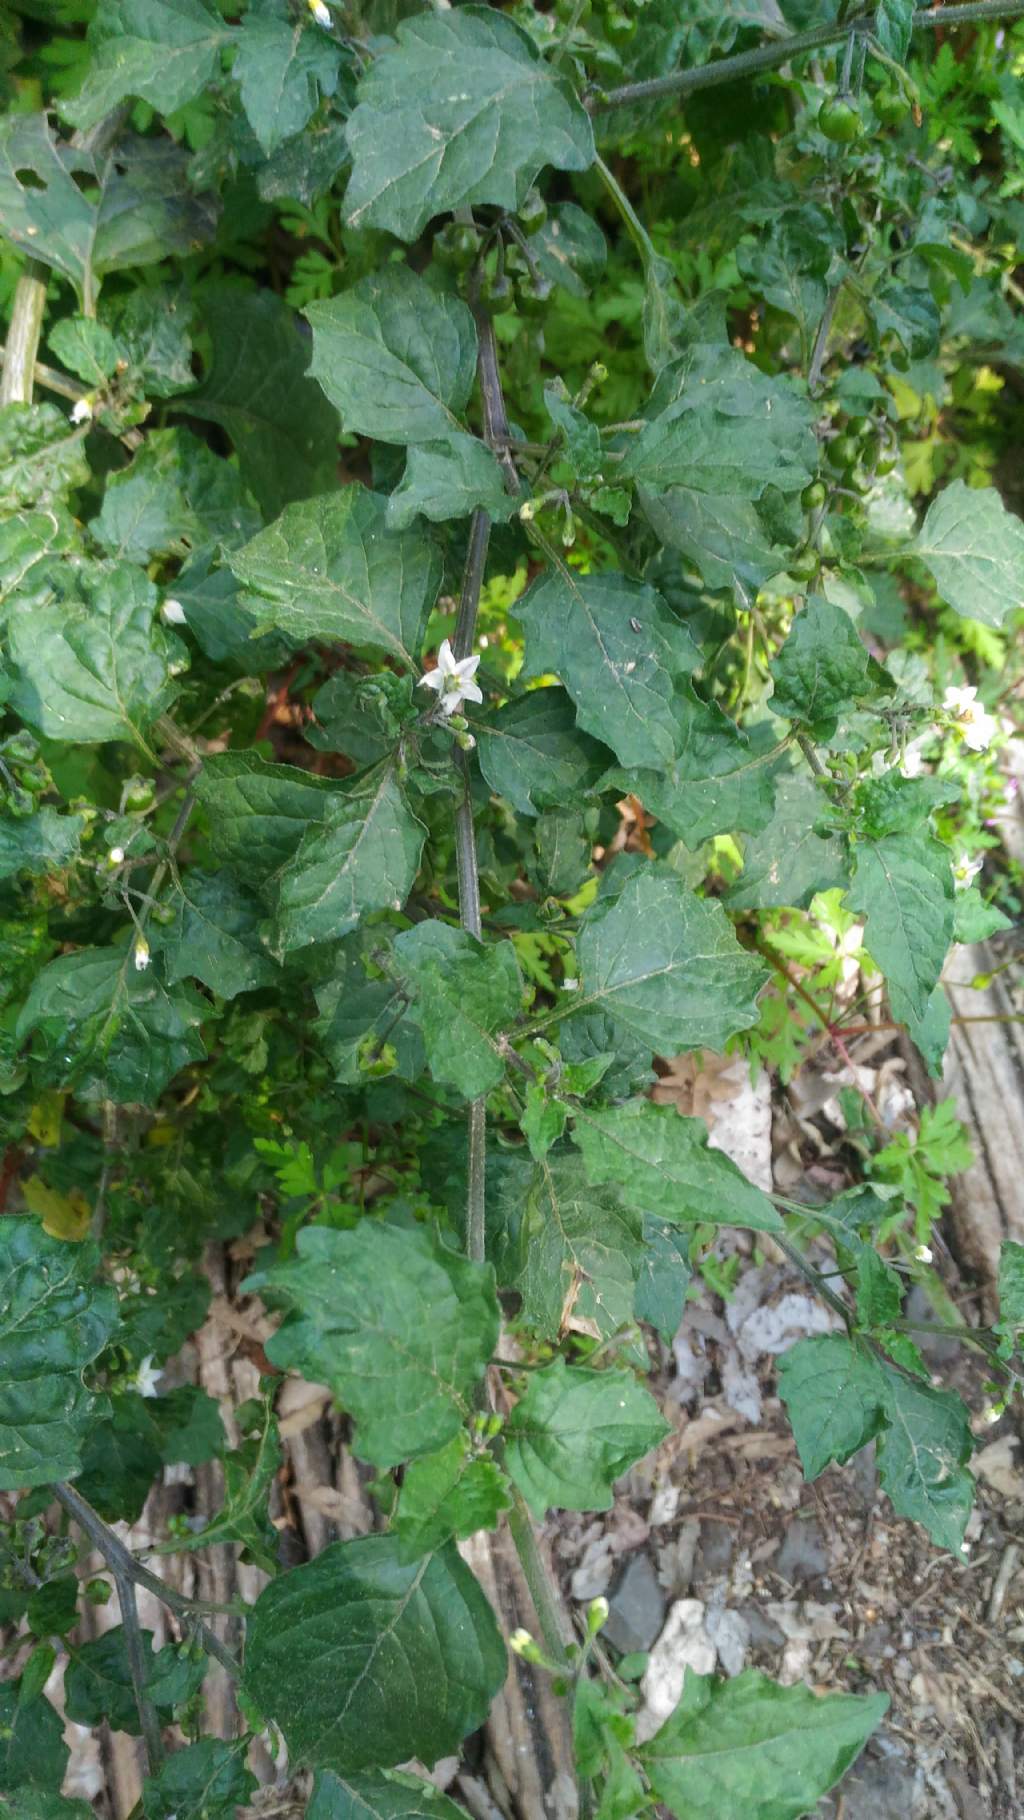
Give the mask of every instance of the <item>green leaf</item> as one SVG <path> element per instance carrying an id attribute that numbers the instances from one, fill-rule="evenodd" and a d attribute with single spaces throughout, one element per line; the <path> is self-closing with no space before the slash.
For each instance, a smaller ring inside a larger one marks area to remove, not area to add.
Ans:
<path id="1" fill-rule="evenodd" d="M 465 1431 L 460 1431 L 440 1450 L 410 1462 L 404 1474 L 393 1528 L 402 1560 L 416 1560 L 450 1539 L 462 1540 L 483 1529 L 493 1530 L 510 1503 L 505 1476 L 492 1457 L 475 1453 Z"/>
<path id="2" fill-rule="evenodd" d="M 465 1098 L 473 1098 L 497 1086 L 505 1076 L 505 1056 L 494 1034 L 509 1027 L 522 1009 L 523 985 L 513 945 L 504 939 L 484 946 L 464 931 L 430 919 L 396 937 L 394 954 L 400 971 L 416 996 L 411 1012 L 422 1033 L 433 1078 L 450 1086 Z"/>
<path id="3" fill-rule="evenodd" d="M 55 325 L 48 337 L 50 350 L 60 364 L 83 380 L 89 388 L 101 387 L 114 373 L 119 360 L 125 352 L 109 329 L 100 322 L 82 316 L 64 317 Z"/>
<path id="4" fill-rule="evenodd" d="M 976 886 L 965 890 L 956 890 L 954 897 L 954 919 L 953 938 L 955 942 L 963 944 L 975 944 L 988 940 L 993 934 L 1011 928 L 1011 922 L 997 906 L 985 901 Z"/>
<path id="5" fill-rule="evenodd" d="M 149 1414 L 147 1401 L 131 1389 L 113 1389 L 103 1421 L 94 1425 L 83 1443 L 81 1471 L 76 1480 L 79 1491 L 106 1521 L 137 1521 L 162 1465 L 161 1435 Z"/>
<path id="6" fill-rule="evenodd" d="M 208 196 L 197 195 L 187 181 L 187 153 L 167 138 L 149 140 L 128 135 L 98 157 L 54 138 L 46 114 L 10 114 L 0 124 L 0 229 L 17 246 L 70 279 L 87 310 L 105 273 L 156 262 L 173 254 L 190 254 L 211 237 L 217 212 Z"/>
<path id="7" fill-rule="evenodd" d="M 283 952 L 347 935 L 367 913 L 386 908 L 401 910 L 415 880 L 426 831 L 410 810 L 393 765 L 386 762 L 331 798 L 318 823 L 310 827 L 278 877 L 277 939 Z"/>
<path id="8" fill-rule="evenodd" d="M 399 1230 L 368 1219 L 351 1232 L 310 1226 L 299 1231 L 296 1257 L 257 1271 L 247 1281 L 251 1289 L 271 1288 L 293 1311 L 266 1349 L 276 1365 L 297 1369 L 312 1380 L 327 1383 L 357 1423 L 357 1455 L 384 1467 L 439 1449 L 455 1435 L 471 1411 L 473 1389 L 482 1377 L 498 1337 L 498 1311 L 491 1270 L 453 1254 L 426 1228 Z"/>
<path id="9" fill-rule="evenodd" d="M 137 1737 L 141 1730 L 122 1625 L 117 1626 L 79 1645 L 69 1646 L 70 1659 L 65 1678 L 65 1706 L 68 1719 L 93 1728 L 105 1721 L 114 1729 Z M 167 1711 L 180 1701 L 172 1671 L 178 1663 L 177 1649 L 171 1644 L 154 1653 L 152 1631 L 142 1630 L 147 1688 L 163 1683 L 167 1697 L 153 1702 Z M 200 1662 L 198 1676 L 185 1677 L 201 1683 L 206 1665 Z"/>
<path id="10" fill-rule="evenodd" d="M 526 654 L 522 679 L 556 672 L 575 703 L 579 726 L 611 747 L 622 764 L 661 767 L 675 756 L 678 735 L 672 699 L 677 680 L 687 677 L 700 661 L 699 651 L 684 626 L 674 619 L 659 594 L 648 586 L 616 574 L 583 575 L 564 568 L 540 578 L 514 610 L 526 629 Z"/>
<path id="11" fill-rule="evenodd" d="M 166 1758 L 155 1777 L 146 1777 L 143 1784 L 143 1802 L 146 1820 L 235 1820 L 239 1809 L 255 1791 L 256 1779 L 246 1767 L 245 1758 L 249 1740 L 245 1738 L 228 1742 L 212 1737 L 207 1737 L 175 1751 Z"/>
<path id="12" fill-rule="evenodd" d="M 402 445 L 446 439 L 463 429 L 459 415 L 469 399 L 476 368 L 477 338 L 472 316 L 460 298 L 436 291 L 406 266 L 389 265 L 335 299 L 311 304 L 305 313 L 314 331 L 311 373 L 341 414 L 343 429 Z"/>
<path id="13" fill-rule="evenodd" d="M 913 26 L 914 0 L 878 0 L 874 17 L 874 34 L 883 50 L 898 63 L 905 63 L 909 49 Z"/>
<path id="14" fill-rule="evenodd" d="M 37 975 L 17 1023 L 19 1039 L 38 1032 L 38 1046 L 45 1060 L 47 1078 L 58 1085 L 72 1085 L 81 1098 L 153 1104 L 178 1070 L 206 1055 L 198 1027 L 209 1009 L 206 1001 L 186 986 L 164 987 L 153 967 L 139 972 L 133 964 L 133 948 L 88 948 L 56 958 Z"/>
<path id="15" fill-rule="evenodd" d="M 315 1777 L 312 1797 L 306 1811 L 306 1820 L 467 1820 L 466 1811 L 439 1792 L 435 1786 L 408 1775 L 339 1777 L 325 1770 Z"/>
<path id="16" fill-rule="evenodd" d="M 659 1445 L 670 1431 L 654 1400 L 629 1371 L 595 1371 L 568 1367 L 560 1357 L 545 1369 L 529 1373 L 526 1391 L 512 1412 L 505 1429 L 505 1459 L 510 1474 L 535 1514 L 542 1518 L 549 1507 L 579 1510 L 602 1510 L 611 1508 L 613 1483 L 639 1459 Z"/>
<path id="17" fill-rule="evenodd" d="M 886 1264 L 870 1244 L 865 1244 L 857 1254 L 856 1300 L 858 1324 L 866 1329 L 890 1327 L 900 1316 L 902 1305 L 902 1285 L 899 1276 Z"/>
<path id="18" fill-rule="evenodd" d="M 495 1214 L 494 1255 L 500 1284 L 518 1291 L 522 1299 L 521 1318 L 546 1339 L 558 1339 L 568 1327 L 605 1339 L 633 1320 L 636 1279 L 642 1256 L 642 1223 L 635 1211 L 623 1205 L 613 1190 L 588 1188 L 576 1159 L 568 1152 L 551 1153 L 536 1165 L 522 1157 L 508 1160 L 498 1179 Z"/>
<path id="19" fill-rule="evenodd" d="M 375 59 L 359 85 L 358 104 L 346 127 L 354 166 L 345 201 L 348 225 L 380 227 L 411 243 L 435 214 L 475 204 L 490 204 L 515 212 L 543 166 L 576 171 L 588 169 L 595 155 L 590 120 L 570 86 L 540 55 L 532 39 L 509 18 L 490 8 L 474 7 L 443 14 L 425 14 L 400 23 L 395 46 Z"/>
<path id="20" fill-rule="evenodd" d="M 545 1089 L 539 1082 L 531 1081 L 526 1088 L 524 1110 L 520 1123 L 534 1161 L 541 1161 L 563 1134 L 568 1116 L 568 1107 L 561 1101 L 550 1098 Z"/>
<path id="21" fill-rule="evenodd" d="M 631 1206 L 674 1222 L 723 1224 L 764 1231 L 783 1230 L 783 1221 L 765 1194 L 748 1181 L 728 1156 L 708 1144 L 708 1128 L 702 1119 L 684 1117 L 672 1107 L 655 1105 L 648 1099 L 633 1099 L 620 1106 L 599 1110 L 584 1109 L 576 1115 L 572 1136 L 581 1153 L 589 1180 L 597 1184 L 614 1183 Z"/>
<path id="22" fill-rule="evenodd" d="M 635 1297 L 635 1312 L 638 1319 L 654 1327 L 667 1344 L 672 1342 L 683 1320 L 687 1290 L 691 1277 L 688 1234 L 653 1216 L 645 1215 L 643 1226 L 643 1250 Z"/>
<path id="23" fill-rule="evenodd" d="M 876 1437 L 880 1480 L 898 1513 L 922 1524 L 937 1546 L 959 1551 L 972 1503 L 974 1481 L 965 1467 L 974 1445 L 967 1408 L 955 1393 L 935 1390 L 887 1364 L 860 1343 L 835 1334 L 803 1340 L 784 1355 L 779 1366 L 780 1394 L 785 1401 L 806 1477 L 815 1478 L 831 1460 L 843 1461 Z"/>
<path id="24" fill-rule="evenodd" d="M 68 421 L 53 405 L 13 403 L 0 408 L 0 502 L 6 507 L 45 505 L 60 501 L 65 493 L 84 484 L 90 475 L 81 430 L 69 434 Z M 35 562 L 42 553 L 34 544 L 38 543 L 58 550 L 67 546 L 71 526 L 66 513 L 33 514 L 30 520 L 21 520 L 21 562 L 27 554 Z M 6 566 L 17 556 L 17 546 L 5 552 L 5 594 L 18 586 L 20 563 L 9 573 Z M 26 553 L 23 543 L 26 530 L 31 534 L 30 548 Z"/>
<path id="25" fill-rule="evenodd" d="M 90 533 L 113 560 L 145 564 L 151 556 L 215 542 L 231 548 L 252 535 L 260 523 L 259 516 L 233 465 L 217 456 L 187 430 L 151 431 L 130 466 L 109 478 L 101 511 L 89 525 Z"/>
<path id="26" fill-rule="evenodd" d="M 281 1466 L 282 1456 L 277 1423 L 270 1405 L 254 1400 L 240 1406 L 236 1414 L 243 1438 L 239 1446 L 226 1454 L 222 1461 L 224 1480 L 224 1504 L 200 1529 L 165 1545 L 159 1552 L 178 1553 L 227 1543 L 241 1546 L 243 1559 L 274 1575 L 278 1567 L 279 1538 L 269 1514 L 269 1493 Z"/>
<path id="27" fill-rule="evenodd" d="M 696 488 L 674 487 L 660 493 L 639 486 L 637 500 L 658 541 L 679 552 L 695 566 L 708 588 L 733 591 L 744 606 L 749 606 L 760 587 L 785 568 L 786 551 L 758 505 L 742 498 L 710 495 Z"/>
<path id="28" fill-rule="evenodd" d="M 88 34 L 91 53 L 84 84 L 78 94 L 65 101 L 62 110 L 69 122 L 83 130 L 94 127 L 128 97 L 146 100 L 163 115 L 172 114 L 192 100 L 219 70 L 221 49 L 232 37 L 216 7 L 204 0 L 102 0 Z"/>
<path id="29" fill-rule="evenodd" d="M 5 616 L 3 610 L 16 603 L 20 606 L 30 599 L 46 600 L 56 561 L 73 547 L 76 541 L 74 523 L 63 510 L 6 512 L 5 521 L 0 527 L 0 618 Z M 0 472 L 0 496 L 6 494 L 7 503 L 12 503 L 22 490 L 16 474 L 8 464 Z M 37 491 L 31 479 L 31 458 L 23 473 L 30 493 Z M 5 407 L 8 413 L 20 407 Z"/>
<path id="30" fill-rule="evenodd" d="M 549 811 L 538 818 L 533 829 L 533 855 L 525 860 L 528 874 L 545 896 L 566 897 L 577 891 L 585 881 L 591 862 L 593 844 L 582 811 L 577 809 Z"/>
<path id="31" fill-rule="evenodd" d="M 163 1458 L 166 1464 L 183 1463 L 195 1465 L 205 1464 L 223 1452 L 227 1443 L 218 1401 L 194 1385 L 183 1385 L 151 1400 L 149 1414 L 161 1433 Z"/>
<path id="32" fill-rule="evenodd" d="M 94 1809 L 82 1801 L 68 1798 L 44 1789 L 34 1789 L 24 1785 L 17 1791 L 16 1804 L 14 1798 L 8 1799 L 0 1791 L 0 1820 L 94 1820 Z"/>
<path id="33" fill-rule="evenodd" d="M 803 1685 L 782 1687 L 752 1668 L 727 1681 L 687 1671 L 681 1703 L 656 1735 L 637 1752 L 655 1795 L 680 1820 L 800 1820 L 851 1766 L 889 1707 L 888 1696 L 815 1695 Z"/>
<path id="34" fill-rule="evenodd" d="M 191 390 L 180 408 L 190 415 L 219 425 L 231 439 L 242 475 L 267 516 L 273 516 L 291 501 L 326 492 L 336 486 L 338 420 L 334 410 L 308 372 L 309 347 L 294 313 L 273 292 L 242 291 L 236 285 L 203 287 L 202 320 L 212 351 L 201 386 Z"/>
<path id="35" fill-rule="evenodd" d="M 82 577 L 83 603 L 70 601 L 13 616 L 9 623 L 9 661 L 16 677 L 10 703 L 27 722 L 52 739 L 100 743 L 118 738 L 144 744 L 143 732 L 166 705 L 168 681 L 166 639 L 154 620 L 157 592 L 142 570 L 123 565 Z"/>
<path id="36" fill-rule="evenodd" d="M 902 283 L 890 281 L 872 296 L 869 307 L 878 337 L 895 334 L 912 360 L 922 359 L 933 353 L 938 346 L 941 323 L 940 312 L 929 290 Z"/>
<path id="37" fill-rule="evenodd" d="M 101 1352 L 117 1325 L 117 1298 L 112 1288 L 94 1283 L 100 1256 L 91 1242 L 75 1244 L 50 1238 L 33 1218 L 7 1218 L 0 1222 L 0 1377 L 6 1386 L 0 1420 L 0 1489 L 13 1490 L 72 1476 L 79 1470 L 81 1444 L 96 1413 L 96 1399 L 84 1389 L 82 1371 Z"/>
<path id="38" fill-rule="evenodd" d="M 389 531 L 386 500 L 355 483 L 331 494 L 288 506 L 280 518 L 229 559 L 235 576 L 271 604 L 252 602 L 261 629 L 269 625 L 297 639 L 338 640 L 382 652 L 410 668 L 418 668 L 426 618 L 435 600 L 441 580 L 441 557 L 430 539 L 417 530 Z"/>
<path id="39" fill-rule="evenodd" d="M 453 1544 L 412 1564 L 403 1562 L 394 1536 L 374 1535 L 330 1546 L 312 1562 L 280 1575 L 258 1598 L 249 1621 L 245 1687 L 260 1710 L 281 1727 L 292 1759 L 345 1776 L 348 1772 L 385 1767 L 416 1757 L 429 1763 L 457 1749 L 463 1737 L 481 1725 L 506 1673 L 506 1655 L 491 1608 Z"/>
<path id="40" fill-rule="evenodd" d="M 930 570 L 942 598 L 959 614 L 992 626 L 1001 626 L 1009 615 L 1024 607 L 1024 524 L 1006 509 L 994 488 L 971 489 L 959 478 L 943 489 L 931 503 L 912 550 Z"/>
<path id="41" fill-rule="evenodd" d="M 754 501 L 770 486 L 786 494 L 798 491 L 810 481 L 818 465 L 812 410 L 793 380 L 765 375 L 737 350 L 717 343 L 699 343 L 661 370 L 647 409 L 647 427 L 631 438 L 618 474 L 658 493 L 676 487 Z"/>
<path id="42" fill-rule="evenodd" d="M 532 816 L 588 795 L 608 763 L 604 749 L 576 727 L 572 704 L 563 690 L 548 686 L 509 702 L 483 721 L 473 722 L 480 768 L 489 787 L 508 801 L 521 815 Z"/>
<path id="43" fill-rule="evenodd" d="M 757 998 L 768 976 L 761 964 L 741 948 L 720 904 L 698 899 L 676 876 L 645 869 L 629 878 L 617 898 L 598 902 L 583 918 L 576 946 L 581 988 L 574 1010 L 596 1007 L 609 1015 L 617 1029 L 639 1039 L 652 1051 L 669 1056 L 702 1046 L 720 1052 L 731 1035 L 758 1022 Z"/>
<path id="44" fill-rule="evenodd" d="M 231 999 L 243 991 L 273 983 L 279 972 L 258 939 L 260 916 L 251 896 L 228 875 L 191 868 L 176 876 L 169 904 L 175 920 L 153 935 L 154 946 L 158 939 L 169 985 L 188 977 L 196 978 L 223 999 Z"/>
<path id="45" fill-rule="evenodd" d="M 853 883 L 846 897 L 850 908 L 866 918 L 865 939 L 871 955 L 886 977 L 894 1014 L 901 1022 L 905 1017 L 923 1018 L 938 980 L 953 934 L 953 883 L 948 849 L 924 830 L 910 835 L 895 835 L 856 845 Z"/>
<path id="46" fill-rule="evenodd" d="M 999 1317 L 994 1329 L 1001 1337 L 1001 1353 L 1008 1357 L 1019 1344 L 1021 1332 L 1024 1328 L 1024 1245 L 1008 1238 L 1001 1243 L 998 1280 Z"/>
<path id="47" fill-rule="evenodd" d="M 64 869 L 77 858 L 81 834 L 85 826 L 85 818 L 78 814 L 61 814 L 56 810 L 45 806 L 34 813 L 20 819 L 9 816 L 0 817 L 0 880 L 8 880 L 23 874 L 38 876 Z"/>
<path id="48" fill-rule="evenodd" d="M 477 437 L 454 433 L 447 441 L 429 443 L 410 448 L 402 481 L 387 502 L 387 522 L 390 529 L 403 530 L 420 515 L 436 523 L 467 515 L 480 507 L 496 520 L 506 520 L 519 503 L 506 490 L 503 471 L 495 455 Z"/>
<path id="49" fill-rule="evenodd" d="M 240 85 L 241 104 L 263 153 L 269 157 L 286 140 L 301 131 L 317 107 L 321 96 L 332 96 L 336 91 L 342 55 L 338 44 L 307 18 L 296 23 L 283 12 L 281 17 L 247 14 L 236 36 L 237 50 L 231 74 Z"/>
<path id="50" fill-rule="evenodd" d="M 858 702 L 892 692 L 893 684 L 883 669 L 863 645 L 851 619 L 843 609 L 823 597 L 810 596 L 796 616 L 786 641 L 769 666 L 775 687 L 768 704 L 773 713 L 805 725 L 814 739 L 828 739 L 835 733 L 839 713 Z"/>
<path id="51" fill-rule="evenodd" d="M 25 1789 L 37 1784 L 60 1789 L 70 1755 L 63 1741 L 63 1722 L 47 1698 L 39 1697 L 23 1705 L 20 1701 L 20 1678 L 0 1684 L 0 1789 L 8 1792 Z"/>
<path id="52" fill-rule="evenodd" d="M 827 801 L 814 781 L 798 773 L 782 777 L 777 783 L 775 814 L 765 829 L 743 843 L 743 872 L 724 897 L 729 910 L 762 909 L 778 907 L 806 908 L 816 894 L 849 884 L 849 863 L 844 842 L 838 836 L 815 833 L 814 820 L 827 811 Z"/>
<path id="53" fill-rule="evenodd" d="M 291 860 L 310 825 L 322 821 L 341 788 L 336 781 L 317 776 L 296 766 L 272 764 L 253 752 L 242 751 L 208 757 L 192 786 L 198 801 L 206 812 L 209 845 L 214 858 L 257 887 Z"/>
<path id="54" fill-rule="evenodd" d="M 610 787 L 637 795 L 645 809 L 675 833 L 691 850 L 715 834 L 727 832 L 760 832 L 771 818 L 775 800 L 775 773 L 779 763 L 778 744 L 765 724 L 754 728 L 752 739 L 732 722 L 717 704 L 704 702 L 686 682 L 677 685 L 671 711 L 676 725 L 677 754 L 659 770 L 612 770 L 600 781 L 603 789 Z"/>
<path id="55" fill-rule="evenodd" d="M 326 983 L 315 990 L 320 1015 L 314 1027 L 339 1083 L 351 1085 L 362 1081 L 361 1054 L 365 1042 L 389 1043 L 395 1051 L 395 1070 L 402 1078 L 413 1079 L 425 1069 L 425 1057 L 420 1033 L 408 1018 L 402 1016 L 406 1001 L 401 986 L 394 981 L 369 979 L 360 953 L 339 951 L 340 970 Z"/>

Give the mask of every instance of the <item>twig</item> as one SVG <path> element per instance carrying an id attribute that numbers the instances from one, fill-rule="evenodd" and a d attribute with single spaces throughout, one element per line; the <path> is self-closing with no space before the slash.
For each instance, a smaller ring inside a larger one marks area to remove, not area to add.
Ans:
<path id="1" fill-rule="evenodd" d="M 147 1669 L 145 1646 L 138 1615 L 134 1584 L 125 1571 L 111 1563 L 111 1570 L 118 1596 L 126 1654 L 150 1775 L 157 1775 L 163 1758 L 163 1747 L 159 1717 L 146 1691 Z"/>
<path id="2" fill-rule="evenodd" d="M 3 358 L 3 369 L 0 378 L 0 406 L 12 403 L 31 403 L 36 372 L 36 356 L 40 340 L 47 293 L 47 269 L 37 261 L 29 260 L 17 283 Z"/>
<path id="3" fill-rule="evenodd" d="M 824 47 L 854 33 L 870 33 L 874 20 L 873 10 L 841 23 L 835 22 L 810 29 L 750 50 L 695 68 L 677 71 L 665 76 L 623 86 L 588 97 L 586 104 L 591 113 L 671 97 L 680 97 L 778 68 L 800 54 Z M 920 9 L 913 14 L 912 24 L 916 31 L 930 27 L 952 27 L 1015 19 L 1024 15 L 1024 0 L 977 0 L 972 4 Z"/>
<path id="4" fill-rule="evenodd" d="M 175 1614 L 186 1619 L 195 1629 L 205 1651 L 216 1659 L 235 1680 L 241 1677 L 240 1665 L 232 1653 L 196 1614 L 201 1603 L 176 1592 L 141 1564 L 80 1494 L 69 1484 L 57 1483 L 52 1486 L 54 1496 L 103 1556 L 116 1582 L 121 1578 L 150 1591 Z"/>
<path id="5" fill-rule="evenodd" d="M 840 280 L 829 289 L 815 339 L 808 370 L 808 390 L 812 397 L 816 394 L 822 381 L 824 364 L 826 356 L 829 337 L 838 301 L 844 280 Z"/>
<path id="6" fill-rule="evenodd" d="M 532 1520 L 524 1499 L 516 1486 L 511 1486 L 512 1503 L 507 1515 L 509 1527 L 537 1616 L 545 1649 L 555 1661 L 564 1662 L 566 1658 L 566 1645 L 572 1638 L 539 1549 Z"/>

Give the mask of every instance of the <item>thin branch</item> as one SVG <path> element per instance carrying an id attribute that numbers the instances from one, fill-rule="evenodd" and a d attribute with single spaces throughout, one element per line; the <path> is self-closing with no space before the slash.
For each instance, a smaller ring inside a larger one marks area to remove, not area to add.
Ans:
<path id="1" fill-rule="evenodd" d="M 4 353 L 2 373 L 0 377 L 0 406 L 12 403 L 31 403 L 36 372 L 36 356 L 41 335 L 47 295 L 47 272 L 45 266 L 31 259 L 18 279 Z"/>
<path id="2" fill-rule="evenodd" d="M 196 1614 L 198 1603 L 178 1593 L 140 1563 L 72 1485 L 57 1483 L 52 1486 L 54 1496 L 102 1555 L 116 1581 L 122 1578 L 131 1583 L 145 1587 L 172 1611 L 193 1626 L 204 1649 L 222 1665 L 233 1679 L 240 1679 L 241 1669 L 236 1658 Z"/>
<path id="3" fill-rule="evenodd" d="M 545 1649 L 555 1661 L 566 1661 L 566 1644 L 572 1640 L 568 1625 L 552 1586 L 549 1574 L 540 1552 L 531 1516 L 521 1493 L 513 1483 L 511 1490 L 512 1503 L 507 1515 L 509 1527 L 537 1616 Z"/>
<path id="4" fill-rule="evenodd" d="M 145 1747 L 148 1770 L 151 1776 L 158 1773 L 164 1754 L 159 1716 L 146 1691 L 147 1671 L 145 1644 L 139 1621 L 134 1584 L 126 1573 L 112 1564 L 111 1569 L 119 1601 L 125 1647 L 135 1702 Z"/>
<path id="5" fill-rule="evenodd" d="M 665 76 L 627 85 L 588 97 L 586 104 L 591 112 L 597 113 L 619 107 L 671 97 L 680 97 L 778 68 L 803 53 L 822 48 L 853 33 L 870 33 L 874 24 L 873 11 L 842 22 L 826 24 L 696 68 L 677 71 Z M 914 30 L 1012 20 L 1024 16 L 1024 0 L 977 0 L 972 4 L 920 9 L 913 14 Z"/>

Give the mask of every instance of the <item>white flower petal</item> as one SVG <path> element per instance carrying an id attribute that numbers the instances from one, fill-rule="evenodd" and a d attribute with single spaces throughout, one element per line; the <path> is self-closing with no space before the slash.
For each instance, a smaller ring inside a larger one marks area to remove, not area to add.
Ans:
<path id="1" fill-rule="evenodd" d="M 483 696 L 481 691 L 475 683 L 471 681 L 467 681 L 463 686 L 461 691 L 463 699 L 471 701 L 478 704 L 483 702 Z"/>

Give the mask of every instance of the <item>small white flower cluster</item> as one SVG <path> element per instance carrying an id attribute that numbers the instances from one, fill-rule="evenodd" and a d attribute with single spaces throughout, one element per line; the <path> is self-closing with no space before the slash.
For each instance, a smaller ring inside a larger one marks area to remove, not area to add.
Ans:
<path id="1" fill-rule="evenodd" d="M 986 750 L 998 730 L 998 722 L 977 699 L 977 688 L 972 686 L 953 686 L 946 689 L 942 705 L 944 710 L 953 716 L 967 747 L 978 752 Z"/>
<path id="2" fill-rule="evenodd" d="M 421 685 L 438 693 L 441 712 L 447 717 L 455 712 L 465 699 L 482 704 L 483 696 L 473 679 L 480 662 L 479 654 L 457 660 L 454 656 L 449 640 L 445 639 L 440 646 L 436 668 L 424 674 L 420 680 Z"/>
<path id="3" fill-rule="evenodd" d="M 961 849 L 954 857 L 952 866 L 955 890 L 967 890 L 982 870 L 984 862 L 983 856 L 972 859 Z"/>
<path id="4" fill-rule="evenodd" d="M 140 1363 L 133 1381 L 133 1388 L 142 1398 L 154 1398 L 158 1393 L 158 1384 L 162 1373 L 161 1369 L 154 1367 L 153 1355 L 146 1355 Z"/>

